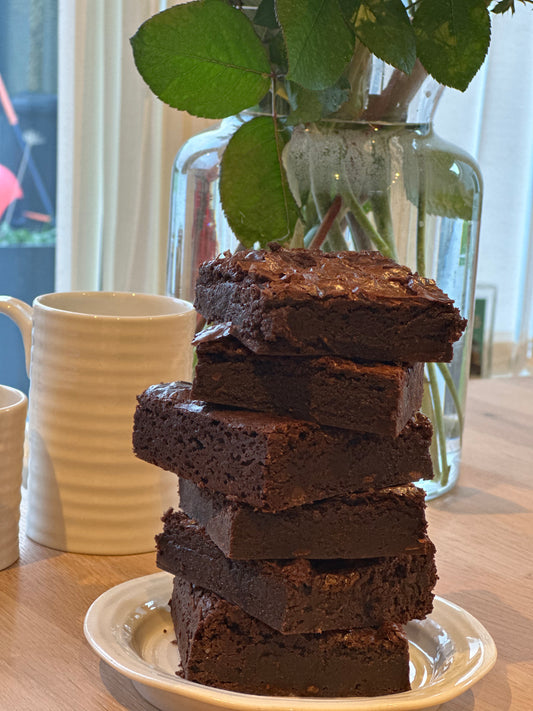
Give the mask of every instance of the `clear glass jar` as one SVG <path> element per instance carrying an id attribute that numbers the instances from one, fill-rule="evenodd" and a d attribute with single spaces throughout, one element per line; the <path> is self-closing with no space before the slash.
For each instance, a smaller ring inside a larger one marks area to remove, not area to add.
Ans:
<path id="1" fill-rule="evenodd" d="M 432 279 L 449 295 L 466 318 L 471 318 L 481 203 L 481 178 L 475 160 L 435 135 L 430 122 L 411 124 L 326 121 L 312 126 L 296 128 L 283 156 L 291 188 L 302 208 L 307 230 L 306 244 L 312 239 L 317 212 L 320 221 L 336 196 L 341 195 L 343 202 L 338 217 L 323 246 L 326 250 L 376 249 Z M 463 421 L 470 354 L 470 329 L 454 347 L 454 358 L 451 364 L 427 364 L 426 369 L 427 386 L 422 410 L 432 419 L 435 432 L 433 443 L 434 481 L 420 483 L 431 499 L 451 489 L 458 479 Z"/>
<path id="2" fill-rule="evenodd" d="M 331 119 L 295 127 L 283 153 L 283 162 L 292 192 L 301 209 L 305 246 L 309 246 L 334 199 L 341 196 L 341 207 L 322 248 L 328 250 L 376 249 L 434 281 L 451 297 L 466 319 L 472 316 L 482 189 L 481 173 L 475 161 L 463 151 L 439 138 L 433 131 L 432 116 L 442 88 L 417 67 L 409 78 L 379 61 L 367 58 L 357 97 Z M 217 185 L 219 161 L 227 141 L 246 116 L 224 120 L 218 129 L 195 137 L 177 155 L 173 178 L 168 274 L 169 293 L 191 299 L 197 268 L 201 260 L 238 245 L 222 213 Z M 430 499 L 449 491 L 458 482 L 465 403 L 470 361 L 471 328 L 455 345 L 451 364 L 427 364 L 423 411 L 431 418 L 434 430 L 432 449 L 435 477 L 431 482 L 419 482 Z M 358 114 L 356 120 L 350 119 L 350 112 Z"/>
<path id="3" fill-rule="evenodd" d="M 245 117 L 238 116 L 225 119 L 219 124 L 194 136 L 185 143 L 176 156 L 172 169 L 167 270 L 167 293 L 189 301 L 194 301 L 194 290 L 199 264 L 227 250 L 234 251 L 239 244 L 227 222 L 221 204 L 218 189 L 219 171 L 222 154 L 232 135 L 244 121 Z"/>

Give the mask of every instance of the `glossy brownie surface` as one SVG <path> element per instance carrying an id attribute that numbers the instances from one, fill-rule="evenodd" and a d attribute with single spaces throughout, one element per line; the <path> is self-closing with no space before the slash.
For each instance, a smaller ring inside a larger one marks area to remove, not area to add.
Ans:
<path id="1" fill-rule="evenodd" d="M 256 353 L 278 355 L 338 355 L 349 358 L 386 362 L 405 362 L 450 361 L 453 354 L 452 345 L 461 335 L 467 325 L 450 298 L 440 290 L 432 280 L 425 279 L 376 252 L 326 252 L 273 246 L 269 249 L 240 251 L 232 255 L 228 253 L 201 265 L 196 288 L 195 307 L 209 322 L 230 323 L 239 340 Z"/>
<path id="2" fill-rule="evenodd" d="M 377 252 L 367 251 L 355 252 L 349 251 L 335 252 L 307 249 L 287 249 L 272 243 L 269 249 L 245 250 L 231 254 L 227 253 L 203 265 L 200 271 L 200 284 L 211 277 L 226 282 L 254 284 L 258 286 L 265 301 L 291 300 L 295 302 L 311 299 L 346 299 L 352 301 L 388 300 L 395 303 L 402 301 L 434 301 L 451 304 L 451 299 L 438 288 L 433 280 L 426 279 Z"/>

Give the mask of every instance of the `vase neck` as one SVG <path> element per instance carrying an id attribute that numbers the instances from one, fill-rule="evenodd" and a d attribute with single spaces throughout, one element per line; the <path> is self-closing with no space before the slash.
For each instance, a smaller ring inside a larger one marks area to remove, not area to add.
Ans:
<path id="1" fill-rule="evenodd" d="M 418 59 L 409 75 L 383 62 L 363 48 L 358 58 L 357 51 L 352 61 L 350 81 L 352 94 L 348 102 L 340 109 L 335 118 L 381 123 L 430 124 L 444 87 L 428 75 Z"/>

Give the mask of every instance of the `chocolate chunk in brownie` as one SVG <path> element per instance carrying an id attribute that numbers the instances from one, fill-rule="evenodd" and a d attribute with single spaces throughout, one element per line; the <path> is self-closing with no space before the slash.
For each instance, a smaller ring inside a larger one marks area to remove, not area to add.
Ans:
<path id="1" fill-rule="evenodd" d="M 176 576 L 170 605 L 182 666 L 181 674 L 185 679 L 206 685 L 243 693 L 277 696 L 310 696 L 323 697 L 376 696 L 409 690 L 409 655 L 407 638 L 396 624 L 386 624 L 376 629 L 370 628 L 309 634 L 283 635 L 217 595 Z"/>
<path id="2" fill-rule="evenodd" d="M 192 395 L 196 399 L 210 402 L 277 414 L 283 414 L 329 426 L 379 434 L 397 436 L 421 405 L 423 392 L 423 364 L 405 365 L 383 364 L 363 364 L 335 356 L 311 357 L 257 356 L 231 335 L 228 327 L 221 325 L 206 330 L 195 339 L 197 363 Z"/>
<path id="3" fill-rule="evenodd" d="M 467 324 L 451 300 L 433 281 L 422 277 L 376 252 L 323 252 L 318 250 L 288 249 L 277 246 L 271 249 L 249 250 L 223 255 L 202 265 L 197 280 L 195 306 L 208 322 L 230 323 L 237 338 L 256 353 L 279 355 L 335 355 L 368 361 L 410 363 L 433 361 L 450 361 L 453 355 L 452 344 L 460 338 Z"/>
<path id="4" fill-rule="evenodd" d="M 208 589 L 240 607 L 249 614 L 284 634 L 317 633 L 325 630 L 376 627 L 388 622 L 401 624 L 413 619 L 423 618 L 431 612 L 436 574 L 433 545 L 427 538 L 424 547 L 415 553 L 407 553 L 392 557 L 356 560 L 311 560 L 300 558 L 292 560 L 237 561 L 226 558 L 198 524 L 183 513 L 170 510 L 164 515 L 164 531 L 156 536 L 158 566 L 169 573 L 182 576 L 192 583 Z"/>
<path id="5" fill-rule="evenodd" d="M 287 559 L 299 557 L 317 559 L 345 558 L 349 559 L 394 556 L 410 550 L 418 550 L 427 530 L 424 492 L 412 484 L 329 499 L 275 513 L 260 511 L 246 504 L 240 504 L 223 495 L 197 486 L 189 480 L 179 478 L 180 509 L 198 522 L 226 557 L 243 560 L 266 559 Z"/>
<path id="6" fill-rule="evenodd" d="M 133 444 L 135 453 L 139 458 L 192 480 L 197 484 L 233 497 L 238 501 L 266 510 L 276 511 L 335 496 L 399 485 L 415 480 L 432 478 L 432 467 L 429 449 L 433 429 L 428 419 L 419 414 L 409 421 L 398 437 L 384 437 L 319 426 L 313 423 L 284 416 L 234 409 L 191 400 L 189 384 L 177 382 L 152 386 L 139 396 L 134 421 Z"/>

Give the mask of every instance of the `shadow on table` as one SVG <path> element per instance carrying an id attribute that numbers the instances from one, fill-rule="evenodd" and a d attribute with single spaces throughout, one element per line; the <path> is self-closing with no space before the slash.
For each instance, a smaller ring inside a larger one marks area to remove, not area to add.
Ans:
<path id="1" fill-rule="evenodd" d="M 21 568 L 44 560 L 48 560 L 62 555 L 62 551 L 47 547 L 40 544 L 27 537 L 24 531 L 20 531 L 19 544 L 20 553 L 18 561 L 13 565 Z"/>
<path id="2" fill-rule="evenodd" d="M 489 673 L 491 679 L 490 688 L 498 690 L 497 696 L 483 690 L 483 680 L 479 681 L 480 688 L 474 687 L 475 697 L 478 702 L 478 707 L 488 711 L 510 711 L 513 707 L 513 701 L 508 681 L 508 665 L 529 662 L 533 659 L 533 649 L 530 642 L 533 637 L 533 619 L 527 617 L 519 610 L 505 603 L 501 598 L 486 590 L 461 590 L 452 592 L 447 597 L 475 616 L 488 630 L 495 642 L 498 653 L 498 657 L 494 667 Z M 460 709 L 466 711 L 473 707 L 460 705 Z M 448 710 L 446 703 L 442 711 Z M 479 612 L 482 608 L 485 612 Z"/>
<path id="3" fill-rule="evenodd" d="M 460 697 L 460 707 L 458 706 L 456 707 L 462 711 L 474 711 L 475 707 L 475 698 L 472 690 L 468 689 L 467 691 L 463 693 Z M 453 711 L 455 699 L 445 704 L 444 703 L 439 711 Z"/>
<path id="4" fill-rule="evenodd" d="M 100 661 L 100 676 L 104 685 L 108 691 L 121 706 L 129 711 L 156 711 L 157 708 L 141 697 L 135 689 L 131 681 L 103 661 Z"/>
<path id="5" fill-rule="evenodd" d="M 533 646 L 530 642 L 533 638 L 533 619 L 528 617 L 519 610 L 507 604 L 496 595 L 485 590 L 460 590 L 450 595 L 450 599 L 478 618 L 481 623 L 487 626 L 489 632 L 494 639 L 497 647 L 501 641 L 501 648 L 505 647 L 505 656 L 499 655 L 499 660 L 508 663 L 529 662 L 533 660 Z M 481 618 L 482 614 L 478 612 L 482 606 L 491 624 Z M 531 613 L 531 608 L 527 611 Z"/>
<path id="6" fill-rule="evenodd" d="M 505 514 L 530 513 L 529 509 L 509 500 L 493 494 L 486 490 L 474 487 L 459 486 L 448 494 L 439 498 L 429 502 L 429 506 L 438 510 L 454 513 L 479 515 L 480 514 Z"/>

